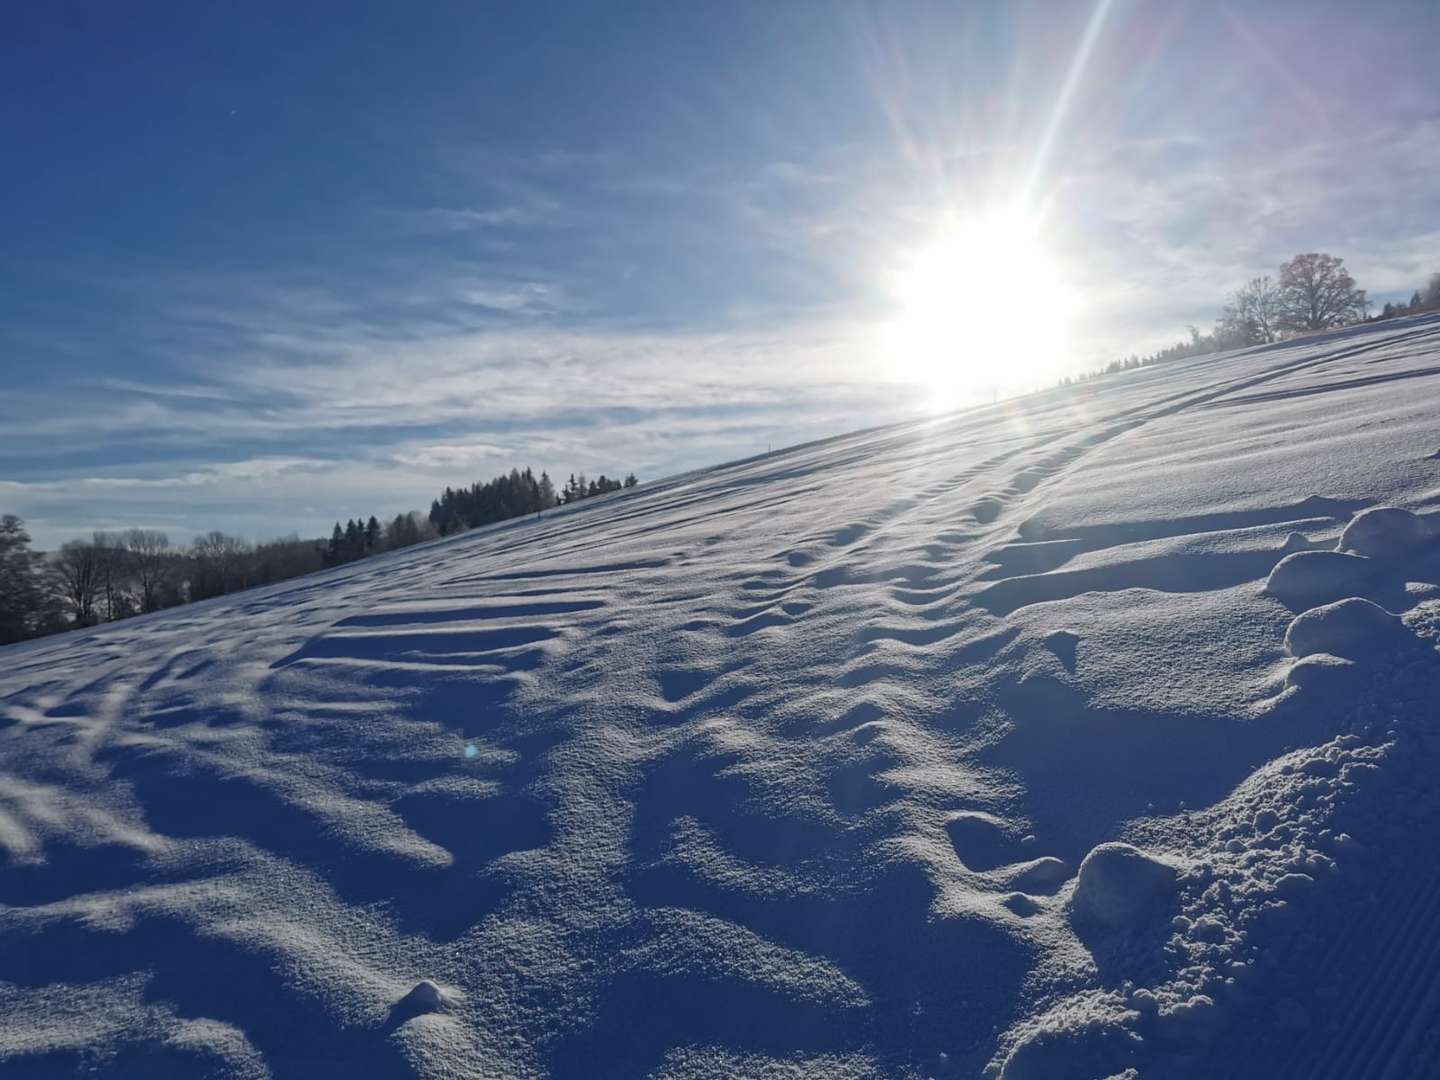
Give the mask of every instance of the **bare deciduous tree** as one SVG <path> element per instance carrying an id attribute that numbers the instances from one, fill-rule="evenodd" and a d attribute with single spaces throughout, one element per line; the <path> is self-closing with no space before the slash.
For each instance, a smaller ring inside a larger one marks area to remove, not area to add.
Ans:
<path id="1" fill-rule="evenodd" d="M 158 610 L 161 591 L 173 568 L 169 537 L 160 530 L 133 528 L 124 533 L 124 542 L 130 558 L 130 566 L 140 591 L 141 609 L 144 613 Z"/>
<path id="2" fill-rule="evenodd" d="M 250 544 L 242 538 L 228 535 L 218 530 L 213 530 L 203 536 L 197 537 L 192 546 L 192 554 L 196 564 L 197 580 L 192 583 L 196 597 L 220 595 L 246 586 L 247 582 L 243 573 L 245 556 L 252 550 Z"/>
<path id="3" fill-rule="evenodd" d="M 1267 275 L 1253 279 L 1233 294 L 1229 303 L 1222 309 L 1218 329 L 1221 336 L 1229 343 L 1248 345 L 1270 343 L 1278 340 L 1284 324 L 1285 307 L 1283 292 L 1271 277 Z"/>
<path id="4" fill-rule="evenodd" d="M 133 612 L 125 587 L 129 559 L 123 538 L 120 534 L 96 530 L 92 535 L 92 546 L 95 552 L 97 580 L 97 600 L 104 600 L 104 621 L 113 621 Z"/>
<path id="5" fill-rule="evenodd" d="M 89 626 L 96 622 L 95 604 L 101 584 L 102 552 L 92 543 L 81 539 L 64 543 L 55 559 L 55 572 L 62 595 L 71 607 L 76 623 Z"/>
<path id="6" fill-rule="evenodd" d="M 1279 286 L 1282 298 L 1284 323 L 1287 328 L 1304 331 L 1321 330 L 1343 325 L 1364 318 L 1368 307 L 1365 291 L 1357 288 L 1353 278 L 1343 265 L 1343 259 L 1324 253 L 1304 253 L 1296 256 L 1280 268 Z"/>

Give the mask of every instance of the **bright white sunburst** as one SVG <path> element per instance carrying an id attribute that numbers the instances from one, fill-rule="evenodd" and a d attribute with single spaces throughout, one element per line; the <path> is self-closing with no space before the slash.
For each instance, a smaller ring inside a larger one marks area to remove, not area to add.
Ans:
<path id="1" fill-rule="evenodd" d="M 1042 242 L 1039 218 L 1008 206 L 985 214 L 947 222 L 935 239 L 903 261 L 891 281 L 891 292 L 899 310 L 882 332 L 883 356 L 899 380 L 921 385 L 933 406 L 943 407 L 984 396 L 1032 389 L 1053 382 L 1069 358 L 1069 326 L 1073 289 Z"/>

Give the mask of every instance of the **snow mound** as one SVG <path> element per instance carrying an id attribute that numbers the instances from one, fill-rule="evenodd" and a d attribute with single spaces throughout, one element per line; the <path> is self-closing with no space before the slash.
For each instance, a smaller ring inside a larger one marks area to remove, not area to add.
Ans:
<path id="1" fill-rule="evenodd" d="M 1409 635 L 1400 619 L 1373 602 L 1357 597 L 1352 597 L 1305 611 L 1291 620 L 1283 641 L 1289 655 L 1304 658 L 1321 652 L 1348 659 L 1358 659 L 1403 642 Z"/>
<path id="2" fill-rule="evenodd" d="M 1023 865 L 1019 872 L 1008 881 L 1010 886 L 1025 893 L 1038 894 L 1047 894 L 1055 891 L 1071 876 L 1071 868 L 1064 860 L 1049 856 L 1036 859 Z"/>
<path id="3" fill-rule="evenodd" d="M 1073 913 L 1077 920 L 1112 928 L 1127 927 L 1153 914 L 1174 893 L 1178 874 L 1173 865 L 1123 842 L 1110 842 L 1094 847 L 1081 863 L 1072 900 Z"/>
<path id="4" fill-rule="evenodd" d="M 1005 896 L 1001 902 L 1008 910 L 1021 917 L 1028 917 L 1042 910 L 1040 903 L 1031 896 L 1021 892 L 1015 892 Z"/>
<path id="5" fill-rule="evenodd" d="M 1430 542 L 1432 538 L 1430 527 L 1421 517 L 1406 509 L 1381 505 L 1365 510 L 1356 515 L 1347 526 L 1341 536 L 1339 546 L 1343 550 L 1378 559 L 1403 559 Z"/>
<path id="6" fill-rule="evenodd" d="M 1040 1027 L 1023 1038 L 1007 1055 L 999 1072 L 999 1080 L 1099 1080 L 1103 1077 L 1119 1075 L 1117 1064 L 1134 1057 L 1142 1047 L 1142 1040 L 1135 1032 L 1112 1020 L 1083 1018 L 1064 1025 Z"/>
<path id="7" fill-rule="evenodd" d="M 1263 591 L 1295 609 L 1328 602 L 1361 592 L 1369 585 L 1375 565 L 1363 556 L 1338 551 L 1299 551 L 1285 556 L 1272 568 Z"/>
<path id="8" fill-rule="evenodd" d="M 1354 685 L 1358 666 L 1356 662 L 1323 652 L 1319 652 L 1303 657 L 1288 668 L 1285 677 L 1286 685 L 1293 688 L 1334 692 Z"/>
<path id="9" fill-rule="evenodd" d="M 448 1004 L 448 998 L 445 992 L 435 983 L 427 979 L 421 979 L 396 1006 L 407 1012 L 417 1014 L 440 1011 Z"/>

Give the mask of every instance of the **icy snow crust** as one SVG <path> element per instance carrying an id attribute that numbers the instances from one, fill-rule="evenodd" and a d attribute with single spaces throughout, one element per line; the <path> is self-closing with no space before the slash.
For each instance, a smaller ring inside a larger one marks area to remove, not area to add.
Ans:
<path id="1" fill-rule="evenodd" d="M 1440 321 L 1430 319 L 1159 367 L 1073 391 L 795 448 L 256 592 L 0 652 L 0 1075 L 31 1076 L 448 1077 L 1349 1077 L 1436 1075 L 1440 1010 L 1440 553 Z"/>

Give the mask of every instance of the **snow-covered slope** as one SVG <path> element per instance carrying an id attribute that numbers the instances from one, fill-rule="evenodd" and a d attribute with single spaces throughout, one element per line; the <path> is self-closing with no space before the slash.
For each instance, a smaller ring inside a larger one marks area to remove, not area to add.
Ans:
<path id="1" fill-rule="evenodd" d="M 1006 1078 L 1436 1076 L 1440 1006 L 1440 654 L 1440 321 L 1430 318 L 1145 370 L 1072 391 L 800 447 L 274 587 L 0 653 L 0 1075 L 267 1077 L 1000 1076 Z"/>

